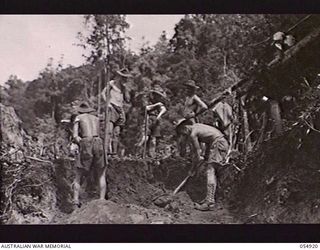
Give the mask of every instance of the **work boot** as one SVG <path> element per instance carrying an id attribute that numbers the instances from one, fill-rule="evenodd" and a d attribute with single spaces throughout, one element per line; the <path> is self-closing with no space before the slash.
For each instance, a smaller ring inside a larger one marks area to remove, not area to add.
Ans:
<path id="1" fill-rule="evenodd" d="M 205 202 L 201 204 L 196 203 L 195 205 L 195 209 L 197 210 L 204 211 L 210 211 L 214 209 L 215 205 L 215 203 L 206 201 L 207 202 Z"/>
<path id="2" fill-rule="evenodd" d="M 213 209 L 211 208 L 214 208 L 215 201 L 214 197 L 216 188 L 214 184 L 207 184 L 207 193 L 206 198 L 198 203 L 195 204 L 195 209 L 203 211 L 209 211 Z"/>
<path id="3" fill-rule="evenodd" d="M 200 205 L 206 202 L 207 200 L 207 198 L 203 199 L 200 201 L 195 204 L 200 204 Z"/>

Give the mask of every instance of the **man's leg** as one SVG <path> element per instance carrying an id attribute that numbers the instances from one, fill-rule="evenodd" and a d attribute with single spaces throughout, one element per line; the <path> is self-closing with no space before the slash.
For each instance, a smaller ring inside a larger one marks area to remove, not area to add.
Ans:
<path id="1" fill-rule="evenodd" d="M 215 196 L 217 185 L 217 180 L 213 162 L 207 165 L 207 192 L 205 200 L 197 204 L 196 204 L 195 208 L 202 211 L 206 211 L 210 210 L 215 202 Z"/>
<path id="2" fill-rule="evenodd" d="M 109 121 L 111 122 L 108 122 L 107 131 L 106 130 L 107 136 L 107 137 L 105 141 L 105 146 L 107 149 L 108 154 L 113 153 L 112 150 L 113 150 L 112 147 L 113 134 L 114 126 L 113 122 Z"/>
<path id="3" fill-rule="evenodd" d="M 117 154 L 119 142 L 120 132 L 120 126 L 115 126 L 113 129 L 112 145 L 112 152 L 113 154 Z"/>
<path id="4" fill-rule="evenodd" d="M 211 164 L 208 164 L 207 171 L 207 194 L 206 201 L 210 204 L 215 203 L 215 194 L 217 186 L 217 180 L 214 166 L 211 162 Z"/>
<path id="5" fill-rule="evenodd" d="M 100 190 L 100 199 L 102 199 L 102 200 L 106 198 L 107 187 L 106 178 L 106 167 L 104 159 L 103 144 L 101 138 L 95 138 L 93 144 L 94 164 L 94 168 L 96 169 L 98 177 L 98 183 Z"/>
<path id="6" fill-rule="evenodd" d="M 153 136 L 150 136 L 149 145 L 149 151 L 148 149 L 150 157 L 154 158 L 155 156 L 156 158 L 156 142 L 157 138 Z"/>
<path id="7" fill-rule="evenodd" d="M 77 168 L 76 170 L 75 177 L 73 185 L 73 200 L 74 204 L 80 207 L 79 196 L 81 185 L 81 180 L 84 174 L 84 170 Z"/>
<path id="8" fill-rule="evenodd" d="M 106 199 L 107 184 L 106 183 L 106 167 L 102 167 L 104 168 L 99 168 L 98 171 L 99 184 L 100 190 L 100 200 L 102 200 Z"/>

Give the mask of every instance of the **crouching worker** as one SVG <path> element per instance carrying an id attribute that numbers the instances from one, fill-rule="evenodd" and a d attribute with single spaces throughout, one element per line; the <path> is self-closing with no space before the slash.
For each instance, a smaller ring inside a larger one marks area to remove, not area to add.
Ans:
<path id="1" fill-rule="evenodd" d="M 224 162 L 228 151 L 229 145 L 222 132 L 216 128 L 211 126 L 199 123 L 191 124 L 189 120 L 181 119 L 176 124 L 176 131 L 179 136 L 186 136 L 192 145 L 193 157 L 193 166 L 199 166 L 200 161 L 204 160 L 206 165 L 207 181 L 207 191 L 206 198 L 202 202 L 195 204 L 195 209 L 203 211 L 211 210 L 214 206 L 215 200 L 215 194 L 217 186 L 216 170 L 216 166 Z M 205 143 L 205 150 L 204 159 L 201 156 L 201 150 L 200 143 Z"/>
<path id="2" fill-rule="evenodd" d="M 103 142 L 99 135 L 99 118 L 91 113 L 94 111 L 87 103 L 81 103 L 77 109 L 79 115 L 77 115 L 74 122 L 73 131 L 73 137 L 75 142 L 79 145 L 80 157 L 80 163 L 76 165 L 76 170 L 74 184 L 74 203 L 80 208 L 79 196 L 80 188 L 83 178 L 87 178 L 90 176 L 90 172 L 94 166 L 97 170 L 99 180 L 100 192 L 100 199 L 105 199 L 106 193 L 106 178 L 105 180 L 106 169 L 104 159 L 104 155 Z"/>

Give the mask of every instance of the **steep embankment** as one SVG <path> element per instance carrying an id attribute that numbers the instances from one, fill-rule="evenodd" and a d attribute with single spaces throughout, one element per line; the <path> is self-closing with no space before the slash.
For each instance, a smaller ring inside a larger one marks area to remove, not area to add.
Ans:
<path id="1" fill-rule="evenodd" d="M 6 121 L 2 128 L 3 143 L 1 149 L 1 163 L 2 191 L 1 216 L 2 221 L 7 224 L 48 223 L 94 223 L 200 223 L 320 223 L 320 174 L 318 149 L 320 145 L 320 134 L 303 126 L 296 126 L 286 132 L 280 137 L 264 142 L 260 148 L 249 156 L 246 163 L 238 162 L 217 169 L 218 180 L 217 205 L 213 212 L 200 212 L 193 209 L 193 203 L 203 199 L 206 191 L 205 180 L 205 171 L 200 171 L 199 175 L 192 178 L 176 196 L 171 196 L 172 191 L 187 175 L 190 165 L 188 160 L 174 156 L 160 160 L 146 160 L 127 158 L 110 160 L 107 175 L 110 200 L 100 202 L 96 184 L 84 183 L 81 195 L 83 206 L 74 210 L 72 203 L 72 183 L 74 176 L 74 166 L 72 161 L 65 159 L 51 159 L 52 163 L 32 160 L 27 156 L 38 151 L 37 147 L 19 127 L 19 121 L 12 109 L 1 107 L 3 121 Z"/>
<path id="2" fill-rule="evenodd" d="M 160 160 L 141 160 L 129 158 L 111 160 L 107 172 L 109 201 L 99 201 L 97 187 L 89 182 L 84 182 L 81 197 L 83 204 L 81 208 L 74 209 L 72 202 L 72 184 L 74 177 L 74 166 L 72 160 L 61 158 L 51 158 L 43 159 L 41 145 L 37 142 L 32 140 L 20 127 L 20 121 L 12 108 L 1 106 L 2 129 L 1 160 L 1 208 L 1 221 L 6 224 L 31 224 L 106 223 L 228 223 L 236 222 L 224 207 L 221 199 L 215 211 L 203 213 L 193 209 L 193 202 L 201 200 L 205 197 L 205 178 L 204 173 L 191 179 L 182 191 L 173 197 L 169 194 L 174 190 L 186 176 L 190 167 L 188 160 L 172 157 Z M 156 200 L 164 198 L 165 203 L 157 203 Z M 92 180 L 96 179 L 93 172 Z"/>
<path id="3" fill-rule="evenodd" d="M 190 166 L 189 162 L 183 159 L 174 157 L 157 161 L 149 160 L 145 161 L 132 159 L 112 160 L 110 163 L 107 176 L 109 189 L 109 194 L 110 200 L 106 201 L 101 201 L 97 200 L 98 196 L 97 190 L 91 190 L 89 195 L 85 192 L 82 193 L 83 206 L 74 210 L 71 214 L 59 214 L 51 223 L 141 223 L 237 223 L 224 207 L 223 202 L 220 200 L 215 211 L 202 213 L 193 209 L 193 202 L 203 199 L 205 195 L 205 183 L 203 174 L 198 178 L 193 178 L 180 193 L 175 196 L 171 196 L 172 190 L 177 187 L 186 176 Z M 167 202 L 159 206 L 155 205 L 156 201 L 163 196 Z M 60 203 L 68 205 L 68 201 Z"/>
<path id="4" fill-rule="evenodd" d="M 318 151 L 320 144 L 320 134 L 303 128 L 296 128 L 296 127 L 279 137 L 264 143 L 260 149 L 252 154 L 240 179 L 234 183 L 230 197 L 232 211 L 240 216 L 244 223 L 320 223 L 320 167 L 319 162 L 320 158 Z"/>
<path id="5" fill-rule="evenodd" d="M 55 189 L 52 181 L 53 169 L 51 164 L 45 161 L 41 162 L 32 159 L 39 150 L 36 145 L 21 127 L 21 121 L 17 116 L 13 108 L 0 104 L 1 118 L 1 153 L 0 157 L 1 175 L 1 204 L 0 217 L 2 222 L 9 224 L 38 223 L 45 223 L 51 220 L 55 212 Z"/>

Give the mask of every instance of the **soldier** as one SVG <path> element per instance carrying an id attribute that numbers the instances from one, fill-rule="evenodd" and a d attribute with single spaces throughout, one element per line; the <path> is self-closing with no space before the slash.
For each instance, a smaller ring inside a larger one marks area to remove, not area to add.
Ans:
<path id="1" fill-rule="evenodd" d="M 275 49 L 275 57 L 268 65 L 268 67 L 270 67 L 282 59 L 284 54 L 283 55 L 284 51 L 296 44 L 296 39 L 291 35 L 287 35 L 283 32 L 279 31 L 280 32 L 276 32 L 273 36 L 273 40 L 271 44 Z"/>
<path id="2" fill-rule="evenodd" d="M 235 119 L 234 118 L 232 107 L 225 101 L 223 99 L 221 102 L 217 103 L 217 105 L 212 109 L 214 117 L 214 126 L 224 133 L 227 139 L 230 144 L 232 143 L 233 130 L 233 126 L 232 126 Z"/>
<path id="3" fill-rule="evenodd" d="M 106 193 L 106 178 L 105 180 L 106 167 L 104 161 L 104 157 L 103 142 L 99 135 L 99 118 L 91 113 L 96 110 L 89 107 L 88 103 L 81 103 L 77 109 L 79 114 L 75 118 L 73 130 L 73 137 L 75 142 L 79 145 L 80 155 L 80 163 L 76 165 L 76 170 L 74 184 L 74 204 L 80 207 L 79 194 L 81 182 L 84 177 L 88 177 L 93 167 L 97 170 L 98 174 L 100 190 L 100 199 L 105 199 Z"/>
<path id="4" fill-rule="evenodd" d="M 203 110 L 209 109 L 205 102 L 202 101 L 200 97 L 196 94 L 196 92 L 200 87 L 196 85 L 195 81 L 191 80 L 189 80 L 183 84 L 187 87 L 187 94 L 186 99 L 184 105 L 183 116 L 187 119 L 194 116 L 194 115 Z M 186 137 L 181 136 L 180 138 L 179 136 L 178 146 L 180 153 L 182 157 L 186 155 L 188 143 Z M 190 119 L 189 120 L 193 123 L 197 123 L 199 122 L 199 118 L 195 117 Z"/>
<path id="5" fill-rule="evenodd" d="M 215 194 L 217 186 L 217 181 L 216 172 L 215 168 L 225 162 L 225 160 L 229 146 L 228 142 L 225 138 L 222 132 L 216 128 L 211 126 L 199 123 L 192 124 L 191 122 L 185 119 L 180 119 L 176 124 L 176 131 L 179 136 L 186 136 L 190 140 L 192 144 L 193 162 L 193 166 L 192 173 L 195 166 L 199 166 L 199 163 L 203 160 L 205 161 L 207 169 L 207 191 L 206 198 L 202 202 L 195 204 L 195 209 L 203 211 L 211 210 L 214 206 L 215 202 Z M 204 159 L 201 155 L 201 150 L 200 143 L 205 143 L 205 150 Z"/>
<path id="6" fill-rule="evenodd" d="M 151 103 L 148 105 L 143 105 L 142 114 L 144 117 L 144 123 L 141 127 L 141 135 L 142 133 L 141 140 L 136 145 L 141 148 L 147 142 L 148 152 L 149 156 L 153 158 L 156 156 L 156 149 L 157 141 L 161 136 L 160 130 L 161 128 L 160 123 L 161 125 L 161 119 L 163 115 L 167 112 L 167 110 L 164 103 L 166 98 L 166 94 L 161 87 L 156 87 L 150 91 L 149 102 Z"/>
<path id="7" fill-rule="evenodd" d="M 107 144 L 104 146 L 108 148 L 108 154 L 115 155 L 117 154 L 118 147 L 119 143 L 119 139 L 121 127 L 124 126 L 126 119 L 124 110 L 123 105 L 124 107 L 124 101 L 128 103 L 130 102 L 130 94 L 126 86 L 127 79 L 132 77 L 132 75 L 125 73 L 121 71 L 116 71 L 116 74 L 113 81 L 112 79 L 107 86 L 103 89 L 102 93 L 102 97 L 107 104 L 108 102 L 108 117 L 106 117 L 106 122 L 108 123 L 107 127 L 108 139 L 105 143 Z M 109 91 L 109 96 L 106 95 Z M 108 85 L 109 89 L 106 89 Z"/>
<path id="8" fill-rule="evenodd" d="M 196 92 L 200 87 L 196 85 L 195 81 L 191 80 L 188 80 L 184 85 L 186 86 L 187 90 L 187 96 L 184 105 L 183 117 L 188 118 L 193 115 L 199 112 L 199 111 L 208 109 L 207 105 L 201 100 L 201 98 L 196 95 Z M 189 119 L 194 123 L 198 122 L 200 121 L 196 118 L 191 118 L 193 119 Z"/>

